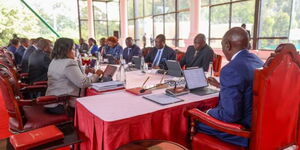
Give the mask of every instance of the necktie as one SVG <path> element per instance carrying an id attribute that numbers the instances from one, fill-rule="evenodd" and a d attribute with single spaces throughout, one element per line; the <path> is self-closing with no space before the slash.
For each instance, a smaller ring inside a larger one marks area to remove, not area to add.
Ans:
<path id="1" fill-rule="evenodd" d="M 128 58 L 130 56 L 131 48 L 128 48 Z"/>
<path id="2" fill-rule="evenodd" d="M 158 66 L 159 65 L 159 61 L 161 56 L 162 50 L 158 50 L 157 55 L 155 58 L 154 62 L 153 63 L 154 66 Z"/>

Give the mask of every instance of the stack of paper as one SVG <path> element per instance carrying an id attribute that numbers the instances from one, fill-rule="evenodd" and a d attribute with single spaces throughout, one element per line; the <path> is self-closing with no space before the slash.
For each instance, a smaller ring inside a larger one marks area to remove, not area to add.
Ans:
<path id="1" fill-rule="evenodd" d="M 96 83 L 92 83 L 92 88 L 98 91 L 104 91 L 117 89 L 122 88 L 124 88 L 124 83 L 119 81 L 110 81 L 108 82 Z"/>

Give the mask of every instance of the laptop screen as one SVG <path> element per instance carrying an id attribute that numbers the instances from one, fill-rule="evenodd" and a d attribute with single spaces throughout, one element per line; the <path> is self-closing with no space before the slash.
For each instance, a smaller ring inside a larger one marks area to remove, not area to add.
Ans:
<path id="1" fill-rule="evenodd" d="M 195 68 L 197 69 L 192 69 L 184 70 L 183 72 L 186 82 L 186 84 L 189 90 L 208 86 L 208 82 L 207 81 L 204 73 L 203 68 Z"/>
<path id="2" fill-rule="evenodd" d="M 175 60 L 167 60 L 166 63 L 168 69 L 167 71 L 168 75 L 174 76 L 176 77 L 180 77 L 182 76 L 182 72 L 180 64 Z"/>

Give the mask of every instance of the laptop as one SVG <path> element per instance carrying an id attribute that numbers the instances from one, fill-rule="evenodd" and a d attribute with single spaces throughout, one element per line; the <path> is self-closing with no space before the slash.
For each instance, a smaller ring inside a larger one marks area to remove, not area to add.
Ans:
<path id="1" fill-rule="evenodd" d="M 107 66 L 105 70 L 104 69 L 102 80 L 103 82 L 112 81 L 112 78 L 116 71 L 117 71 L 117 67 L 116 66 L 108 65 Z"/>
<path id="2" fill-rule="evenodd" d="M 132 63 L 135 64 L 135 68 L 138 69 L 140 69 L 141 63 L 141 57 L 137 56 L 133 56 L 132 59 Z"/>
<path id="3" fill-rule="evenodd" d="M 191 93 L 202 96 L 205 95 L 214 94 L 212 93 L 217 93 L 220 91 L 212 89 L 211 89 L 207 87 L 208 85 L 207 79 L 206 79 L 203 68 L 194 68 L 192 69 L 188 69 L 183 71 L 184 76 L 186 81 L 186 85 L 190 92 Z"/>
<path id="4" fill-rule="evenodd" d="M 168 75 L 176 77 L 181 77 L 182 75 L 182 70 L 180 65 L 179 62 L 178 62 L 175 60 L 167 60 L 166 62 L 165 60 L 168 69 L 167 72 Z"/>

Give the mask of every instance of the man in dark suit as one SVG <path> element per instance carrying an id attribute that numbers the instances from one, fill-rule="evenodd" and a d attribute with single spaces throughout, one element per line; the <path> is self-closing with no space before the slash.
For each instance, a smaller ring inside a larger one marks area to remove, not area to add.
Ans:
<path id="1" fill-rule="evenodd" d="M 31 39 L 31 46 L 28 47 L 25 51 L 21 61 L 21 72 L 23 73 L 27 73 L 28 71 L 28 65 L 29 57 L 32 53 L 33 52 L 37 50 L 37 46 L 36 46 L 38 41 L 42 39 L 43 38 L 39 38 L 35 39 Z"/>
<path id="2" fill-rule="evenodd" d="M 32 83 L 38 81 L 43 81 L 47 80 L 47 74 L 49 65 L 51 61 L 50 56 L 50 54 L 52 50 L 51 45 L 51 41 L 46 39 L 41 39 L 37 44 L 38 50 L 35 51 L 30 55 L 29 60 L 28 67 L 29 79 L 29 83 Z"/>
<path id="3" fill-rule="evenodd" d="M 99 41 L 100 45 L 98 50 L 103 57 L 106 53 L 106 52 L 109 48 L 106 41 L 106 38 L 101 38 Z"/>
<path id="4" fill-rule="evenodd" d="M 218 87 L 220 87 L 219 105 L 216 107 L 208 110 L 206 113 L 211 116 L 219 120 L 230 123 L 235 123 L 240 124 L 249 129 L 251 127 L 252 107 L 253 89 L 253 85 L 254 73 L 256 69 L 263 66 L 263 62 L 255 55 L 249 52 L 247 48 L 248 47 L 249 39 L 248 33 L 242 28 L 238 27 L 235 27 L 226 32 L 223 38 L 222 42 L 222 46 L 223 52 L 225 56 L 229 63 L 222 68 L 221 73 L 220 80 L 220 84 L 213 78 L 209 78 L 209 83 Z M 241 137 L 232 135 L 218 131 L 203 124 L 199 123 L 197 126 L 199 131 L 215 136 L 221 140 L 244 147 L 248 147 L 248 139 Z"/>
<path id="5" fill-rule="evenodd" d="M 180 63 L 182 67 L 185 66 L 186 68 L 191 67 L 197 67 L 201 68 L 201 67 L 205 70 L 203 71 L 208 71 L 209 65 L 213 60 L 213 57 L 214 53 L 212 49 L 209 45 L 206 44 L 206 39 L 204 34 L 198 34 L 194 39 L 194 44 L 193 46 L 189 46 L 185 54 Z"/>
<path id="6" fill-rule="evenodd" d="M 19 39 L 17 38 L 13 38 L 15 39 L 11 39 L 10 42 L 9 46 L 7 48 L 8 50 L 14 54 L 15 54 L 17 49 L 19 48 L 20 44 Z"/>
<path id="7" fill-rule="evenodd" d="M 174 50 L 166 45 L 165 43 L 166 37 L 165 39 L 165 35 L 161 34 L 157 36 L 155 40 L 155 46 L 153 50 L 146 56 L 145 61 L 147 63 L 151 64 L 152 68 L 161 69 L 167 69 L 165 61 L 168 60 L 175 60 L 176 58 L 176 54 Z"/>
<path id="8" fill-rule="evenodd" d="M 126 42 L 126 46 L 128 46 L 124 49 L 123 54 L 123 58 L 125 59 L 126 63 L 132 62 L 131 61 L 133 56 L 139 56 L 141 54 L 140 49 L 136 44 L 133 44 L 133 40 L 132 37 L 127 37 L 125 41 Z"/>
<path id="9" fill-rule="evenodd" d="M 79 45 L 80 43 L 79 47 L 79 51 L 82 55 L 82 53 L 87 53 L 87 52 L 89 49 L 89 47 L 87 43 L 85 43 L 85 41 L 82 37 L 79 41 Z"/>
<path id="10" fill-rule="evenodd" d="M 28 48 L 29 44 L 29 40 L 26 38 L 21 38 L 20 40 L 21 46 L 17 49 L 15 55 L 14 53 L 16 63 L 18 66 L 21 65 L 22 58 L 26 49 Z"/>

